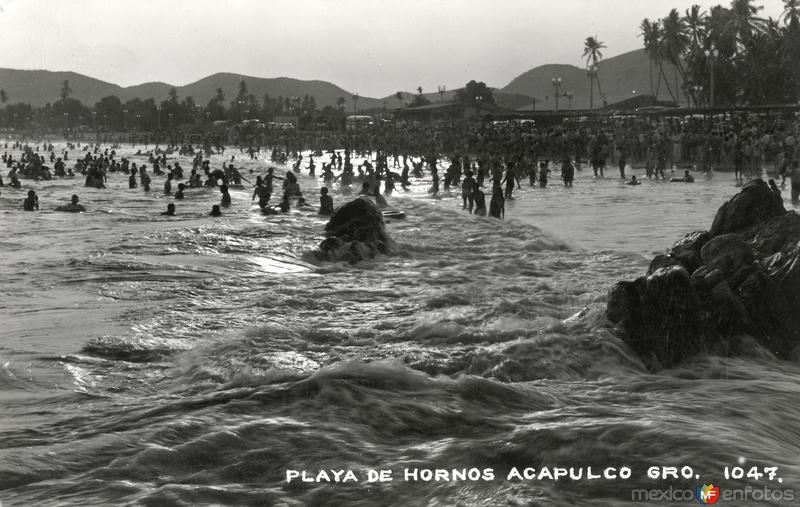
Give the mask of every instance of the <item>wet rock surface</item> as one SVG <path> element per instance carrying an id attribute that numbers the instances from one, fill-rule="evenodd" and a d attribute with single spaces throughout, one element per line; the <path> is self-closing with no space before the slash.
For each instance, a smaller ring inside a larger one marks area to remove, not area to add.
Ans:
<path id="1" fill-rule="evenodd" d="M 744 352 L 737 337 L 748 334 L 777 357 L 788 358 L 800 344 L 800 214 L 785 211 L 780 196 L 761 179 L 747 183 L 737 195 L 721 206 L 715 217 L 710 231 L 695 231 L 677 241 L 668 252 L 653 259 L 646 275 L 631 281 L 619 281 L 609 292 L 606 317 L 619 327 L 623 339 L 651 370 L 673 366 L 701 351 L 734 356 Z"/>

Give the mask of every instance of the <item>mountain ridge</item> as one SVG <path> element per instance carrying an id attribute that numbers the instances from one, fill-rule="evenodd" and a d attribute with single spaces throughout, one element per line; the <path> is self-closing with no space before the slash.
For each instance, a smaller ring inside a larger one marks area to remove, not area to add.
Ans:
<path id="1" fill-rule="evenodd" d="M 18 69 L 0 68 L 0 88 L 6 91 L 9 103 L 29 103 L 36 108 L 59 100 L 63 80 L 68 80 L 74 98 L 91 107 L 103 97 L 115 94 L 123 103 L 136 97 L 145 100 L 152 97 L 157 103 L 167 99 L 169 90 L 174 87 L 180 100 L 191 95 L 199 106 L 205 106 L 215 94 L 217 88 L 222 88 L 227 104 L 236 96 L 240 79 L 245 80 L 249 92 L 261 101 L 266 93 L 272 98 L 313 96 L 318 107 L 335 106 L 340 96 L 345 99 L 345 111 L 354 107 L 353 93 L 325 80 L 302 80 L 285 76 L 268 78 L 257 77 L 228 72 L 218 72 L 181 86 L 155 81 L 125 87 L 71 71 L 53 71 L 41 69 Z M 500 88 L 494 88 L 498 105 L 514 109 L 529 110 L 534 106 L 538 109 L 551 109 L 555 108 L 553 77 L 562 77 L 559 93 L 559 110 L 589 108 L 589 81 L 586 70 L 570 64 L 548 63 L 525 71 Z M 635 50 L 599 62 L 600 91 L 594 82 L 594 108 L 600 107 L 604 102 L 613 103 L 638 95 L 650 94 L 650 62 L 644 50 Z M 414 95 L 403 91 L 399 102 L 394 93 L 380 98 L 358 96 L 358 109 L 393 109 L 409 103 Z M 432 102 L 451 99 L 456 90 L 447 90 L 442 98 L 437 91 L 422 95 Z M 659 99 L 670 99 L 661 81 Z M 672 67 L 666 64 L 665 76 L 672 77 Z M 571 101 L 565 95 L 566 91 L 572 93 Z M 658 69 L 654 69 L 654 81 L 658 76 Z"/>

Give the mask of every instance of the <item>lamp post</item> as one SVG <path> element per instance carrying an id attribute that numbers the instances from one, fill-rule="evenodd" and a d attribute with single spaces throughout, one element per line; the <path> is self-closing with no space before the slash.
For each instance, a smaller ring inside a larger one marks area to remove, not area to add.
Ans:
<path id="1" fill-rule="evenodd" d="M 555 112 L 558 112 L 558 104 L 559 90 L 562 82 L 562 78 L 560 77 L 555 77 L 551 79 L 553 80 L 552 81 L 555 93 Z"/>
<path id="2" fill-rule="evenodd" d="M 161 106 L 157 106 L 157 113 L 158 129 L 160 132 L 161 128 L 161 118 L 160 114 L 162 109 Z"/>
<path id="3" fill-rule="evenodd" d="M 127 131 L 127 116 L 128 110 L 129 109 L 125 108 L 123 110 L 123 131 Z"/>
<path id="4" fill-rule="evenodd" d="M 438 92 L 440 95 L 440 102 L 443 102 L 443 97 L 446 90 L 446 88 L 444 85 L 440 85 L 439 87 L 438 85 Z"/>
<path id="5" fill-rule="evenodd" d="M 140 123 L 141 115 L 142 114 L 138 113 L 136 115 L 136 130 L 139 131 L 140 129 Z"/>
<path id="6" fill-rule="evenodd" d="M 710 65 L 710 107 L 713 109 L 715 106 L 715 76 L 714 72 L 715 68 L 715 63 L 719 53 L 718 49 L 712 46 L 712 47 L 704 51 L 706 57 L 709 61 Z"/>
<path id="7" fill-rule="evenodd" d="M 357 115 L 357 105 L 359 97 L 359 95 L 360 94 L 356 93 L 352 96 L 354 103 L 354 115 Z"/>
<path id="8" fill-rule="evenodd" d="M 96 111 L 92 111 L 91 113 L 93 118 L 93 130 L 97 130 L 96 124 L 96 120 L 97 112 Z"/>
<path id="9" fill-rule="evenodd" d="M 569 109 L 571 112 L 572 108 L 572 100 L 574 93 L 570 91 L 566 92 L 565 91 L 564 96 L 568 99 Z"/>
<path id="10" fill-rule="evenodd" d="M 703 90 L 703 86 L 699 85 L 694 85 L 691 87 L 693 98 L 694 98 L 695 108 L 699 108 L 699 99 L 702 95 Z"/>
<path id="11" fill-rule="evenodd" d="M 65 131 L 68 130 L 68 118 L 69 114 L 68 112 L 64 112 L 63 114 L 64 118 L 64 127 Z"/>
<path id="12" fill-rule="evenodd" d="M 590 79 L 590 110 L 593 110 L 593 86 L 594 78 L 597 73 L 597 65 L 592 65 L 587 68 L 587 74 Z"/>

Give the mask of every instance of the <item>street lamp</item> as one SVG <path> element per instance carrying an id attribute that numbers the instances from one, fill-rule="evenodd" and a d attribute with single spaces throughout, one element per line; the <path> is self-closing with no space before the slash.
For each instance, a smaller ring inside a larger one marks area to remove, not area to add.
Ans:
<path id="1" fill-rule="evenodd" d="M 439 87 L 438 85 L 438 92 L 440 95 L 440 102 L 443 102 L 443 97 L 446 90 L 446 88 L 444 85 L 440 85 Z"/>
<path id="2" fill-rule="evenodd" d="M 237 102 L 239 106 L 240 112 L 240 121 L 243 120 L 244 120 L 244 100 L 239 99 Z"/>
<path id="3" fill-rule="evenodd" d="M 590 79 L 590 110 L 594 109 L 593 108 L 593 84 L 595 76 L 597 73 L 597 65 L 592 65 L 587 68 L 587 74 Z"/>
<path id="4" fill-rule="evenodd" d="M 553 80 L 552 81 L 555 93 L 555 112 L 558 112 L 558 104 L 559 90 L 562 82 L 562 78 L 560 77 L 555 77 L 551 79 Z"/>
<path id="5" fill-rule="evenodd" d="M 157 106 L 157 112 L 158 128 L 159 132 L 161 129 L 161 118 L 160 114 L 162 109 L 161 106 Z"/>
<path id="6" fill-rule="evenodd" d="M 136 116 L 136 130 L 139 131 L 140 129 L 140 120 L 142 115 L 139 113 L 137 113 Z"/>
<path id="7" fill-rule="evenodd" d="M 354 115 L 358 114 L 357 113 L 357 105 L 359 97 L 359 95 L 357 92 L 352 96 L 354 103 Z"/>
<path id="8" fill-rule="evenodd" d="M 127 131 L 127 122 L 126 122 L 128 110 L 129 109 L 125 108 L 123 110 L 123 131 Z"/>
<path id="9" fill-rule="evenodd" d="M 91 113 L 93 118 L 93 130 L 97 131 L 96 124 L 96 119 L 97 113 L 96 111 L 92 111 Z"/>
<path id="10" fill-rule="evenodd" d="M 710 107 L 714 109 L 715 103 L 715 82 L 714 78 L 715 62 L 719 54 L 718 48 L 712 47 L 704 51 L 706 57 L 709 61 L 710 65 Z"/>
<path id="11" fill-rule="evenodd" d="M 64 118 L 64 129 L 67 130 L 68 130 L 68 118 L 69 114 L 68 112 L 64 112 L 63 114 Z"/>
<path id="12" fill-rule="evenodd" d="M 699 108 L 699 99 L 702 95 L 703 89 L 704 89 L 702 85 L 694 85 L 689 89 L 691 89 L 695 104 L 695 108 Z"/>
<path id="13" fill-rule="evenodd" d="M 574 93 L 571 91 L 567 91 L 569 92 L 565 92 L 564 95 L 568 100 L 569 105 L 569 109 L 571 112 L 572 108 L 572 100 Z"/>

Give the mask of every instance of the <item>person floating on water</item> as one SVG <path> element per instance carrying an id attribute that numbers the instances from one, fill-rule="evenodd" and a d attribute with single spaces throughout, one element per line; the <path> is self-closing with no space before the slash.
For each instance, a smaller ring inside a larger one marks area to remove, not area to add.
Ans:
<path id="1" fill-rule="evenodd" d="M 168 203 L 166 211 L 162 212 L 161 215 L 166 216 L 174 216 L 176 207 L 174 203 Z"/>
<path id="2" fill-rule="evenodd" d="M 636 185 L 640 185 L 641 183 L 636 177 L 635 175 L 632 175 L 631 180 L 626 182 L 626 185 L 630 185 L 634 186 Z"/>
<path id="3" fill-rule="evenodd" d="M 26 211 L 33 211 L 39 209 L 38 197 L 34 190 L 29 190 L 27 198 L 23 201 L 23 209 Z"/>
<path id="4" fill-rule="evenodd" d="M 78 195 L 73 194 L 71 197 L 71 203 L 69 204 L 60 206 L 55 208 L 55 211 L 66 212 L 85 212 L 86 208 L 83 205 L 79 204 L 79 199 Z"/>
<path id="5" fill-rule="evenodd" d="M 686 182 L 693 183 L 694 179 L 692 175 L 690 174 L 688 170 L 686 170 L 684 175 L 683 178 L 673 178 L 669 181 L 674 182 Z"/>
<path id="6" fill-rule="evenodd" d="M 325 186 L 320 189 L 320 205 L 318 213 L 319 215 L 328 216 L 332 214 L 334 210 L 333 200 L 331 196 L 328 195 L 328 190 Z"/>
<path id="7" fill-rule="evenodd" d="M 185 195 L 184 196 L 185 184 L 183 183 L 179 183 L 178 185 L 178 189 L 175 193 L 174 198 L 180 200 L 184 199 Z"/>

